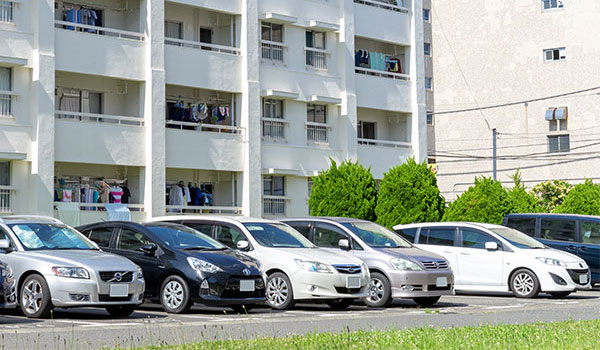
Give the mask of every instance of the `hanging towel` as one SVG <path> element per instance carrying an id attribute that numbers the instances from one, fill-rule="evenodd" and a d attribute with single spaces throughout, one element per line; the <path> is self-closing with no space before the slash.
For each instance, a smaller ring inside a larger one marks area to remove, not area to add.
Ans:
<path id="1" fill-rule="evenodd" d="M 64 223 L 70 226 L 75 227 L 80 225 L 80 211 L 78 203 L 70 202 L 71 203 L 63 202 L 55 203 L 57 210 L 57 218 Z"/>
<path id="2" fill-rule="evenodd" d="M 131 214 L 126 204 L 118 203 L 106 203 L 105 206 L 108 216 L 108 221 L 131 221 Z"/>

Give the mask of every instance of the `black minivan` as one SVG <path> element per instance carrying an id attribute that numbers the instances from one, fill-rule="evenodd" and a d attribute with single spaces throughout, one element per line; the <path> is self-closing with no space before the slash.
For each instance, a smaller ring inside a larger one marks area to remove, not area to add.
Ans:
<path id="1" fill-rule="evenodd" d="M 502 225 L 516 229 L 538 240 L 548 246 L 568 252 L 578 256 L 586 261 L 591 271 L 591 284 L 600 283 L 600 217 L 593 216 L 566 214 L 508 214 L 504 219 Z"/>
<path id="2" fill-rule="evenodd" d="M 103 250 L 126 257 L 141 267 L 146 281 L 145 297 L 151 300 L 160 301 L 165 311 L 172 313 L 184 313 L 195 303 L 213 306 L 227 306 L 239 312 L 246 311 L 258 304 L 263 304 L 265 300 L 265 284 L 260 269 L 260 263 L 255 259 L 237 251 L 229 248 L 200 232 L 183 225 L 157 222 L 141 223 L 111 221 L 81 226 L 77 229 L 99 245 Z"/>

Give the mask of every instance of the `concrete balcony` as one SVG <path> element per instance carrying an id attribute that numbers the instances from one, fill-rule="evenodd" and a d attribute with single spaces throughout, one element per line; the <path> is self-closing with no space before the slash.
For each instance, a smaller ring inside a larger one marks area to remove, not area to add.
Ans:
<path id="1" fill-rule="evenodd" d="M 364 69 L 356 67 L 357 71 L 356 80 L 357 103 L 358 107 L 409 113 L 412 111 L 411 100 L 412 92 L 411 88 L 412 84 L 405 75 L 386 72 L 382 71 L 366 72 L 370 74 L 362 74 Z"/>
<path id="2" fill-rule="evenodd" d="M 284 175 L 311 176 L 316 172 L 330 167 L 330 156 L 337 162 L 344 160 L 342 150 L 326 147 L 288 145 L 282 144 L 273 144 L 263 143 L 262 148 L 262 158 L 263 174 L 271 173 Z"/>
<path id="3" fill-rule="evenodd" d="M 401 5 L 402 1 L 398 0 L 399 6 L 389 4 L 374 0 L 354 0 L 355 5 L 354 8 L 355 17 L 354 19 L 356 36 L 369 38 L 397 44 L 410 45 L 410 41 L 411 29 L 410 30 L 411 15 L 409 10 Z"/>
<path id="4" fill-rule="evenodd" d="M 0 215 L 9 215 L 14 213 L 13 205 L 12 204 L 16 195 L 17 189 L 11 186 L 0 186 Z"/>
<path id="5" fill-rule="evenodd" d="M 234 14 L 241 14 L 242 5 L 241 4 L 241 0 L 229 0 L 225 1 L 221 0 L 167 0 L 166 2 L 168 3 L 186 5 L 205 9 L 209 10 L 218 11 L 223 13 Z"/>
<path id="6" fill-rule="evenodd" d="M 82 225 L 105 221 L 109 220 L 105 205 L 101 203 L 78 203 L 80 224 Z M 142 222 L 146 220 L 146 215 L 143 204 L 126 204 L 130 212 L 131 221 L 136 222 Z M 55 207 L 60 205 L 60 202 L 55 202 L 54 217 L 59 218 L 59 210 Z"/>
<path id="7" fill-rule="evenodd" d="M 390 167 L 398 165 L 402 163 L 409 158 L 413 156 L 413 152 L 410 143 L 406 142 L 369 139 L 358 139 L 358 161 L 366 167 L 371 167 L 371 172 L 376 179 L 382 179 L 384 173 L 388 171 Z M 377 157 L 372 156 L 377 153 Z"/>

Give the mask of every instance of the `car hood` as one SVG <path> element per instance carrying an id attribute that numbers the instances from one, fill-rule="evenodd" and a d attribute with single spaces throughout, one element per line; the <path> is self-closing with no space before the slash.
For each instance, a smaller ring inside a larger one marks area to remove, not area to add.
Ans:
<path id="1" fill-rule="evenodd" d="M 414 260 L 419 261 L 445 260 L 442 256 L 413 246 L 414 247 L 408 248 L 372 248 L 380 253 L 384 253 L 394 258 L 404 258 L 408 257 Z"/>
<path id="2" fill-rule="evenodd" d="M 562 261 L 566 263 L 579 263 L 584 262 L 584 260 L 573 254 L 559 250 L 551 248 L 545 249 L 519 249 L 520 253 L 533 257 L 540 257 L 557 259 Z"/>
<path id="3" fill-rule="evenodd" d="M 319 248 L 276 248 L 278 251 L 283 252 L 292 258 L 310 261 L 315 261 L 331 265 L 345 264 L 362 265 L 362 260 L 351 256 L 346 253 L 341 252 L 339 253 Z"/>
<path id="4" fill-rule="evenodd" d="M 186 251 L 186 255 L 204 260 L 217 266 L 229 273 L 238 275 L 242 274 L 243 269 L 248 268 L 251 270 L 252 274 L 260 274 L 257 260 L 240 252 L 230 249 L 225 250 L 215 251 Z"/>
<path id="5" fill-rule="evenodd" d="M 85 267 L 93 271 L 104 271 L 125 270 L 136 271 L 136 265 L 127 258 L 113 254 L 95 250 L 44 250 L 42 251 L 29 251 L 25 253 L 28 259 L 35 259 L 45 264 L 54 266 L 77 267 Z"/>

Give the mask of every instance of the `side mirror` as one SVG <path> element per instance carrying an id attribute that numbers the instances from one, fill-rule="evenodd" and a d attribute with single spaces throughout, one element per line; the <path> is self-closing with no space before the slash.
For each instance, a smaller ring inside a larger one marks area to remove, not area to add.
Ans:
<path id="1" fill-rule="evenodd" d="M 498 242 L 486 242 L 485 245 L 485 249 L 489 251 L 496 251 L 500 248 L 499 247 L 497 243 Z"/>
<path id="2" fill-rule="evenodd" d="M 250 246 L 248 241 L 244 240 L 239 240 L 236 245 L 237 249 L 244 251 L 250 250 L 249 249 Z"/>
<path id="3" fill-rule="evenodd" d="M 350 250 L 350 246 L 349 241 L 348 239 L 340 239 L 338 243 L 338 247 L 343 250 L 348 251 Z"/>
<path id="4" fill-rule="evenodd" d="M 6 239 L 2 239 L 1 241 L 0 239 L 0 250 L 2 250 L 6 252 L 11 252 L 12 250 L 11 246 L 10 245 L 10 241 Z"/>
<path id="5" fill-rule="evenodd" d="M 139 248 L 139 250 L 145 253 L 150 255 L 154 253 L 156 251 L 157 247 L 156 245 L 152 244 L 146 244 Z"/>

